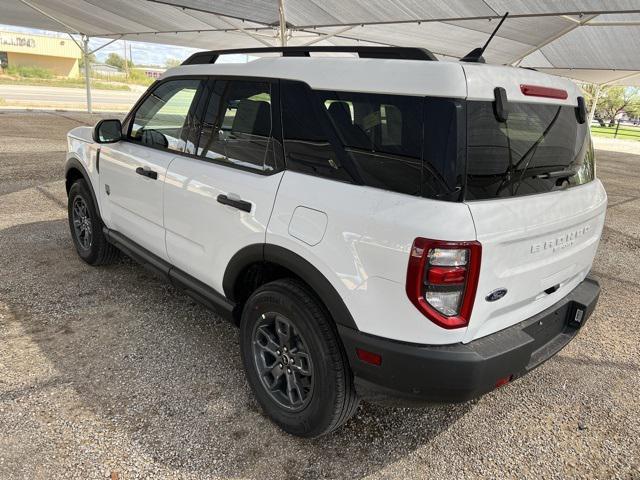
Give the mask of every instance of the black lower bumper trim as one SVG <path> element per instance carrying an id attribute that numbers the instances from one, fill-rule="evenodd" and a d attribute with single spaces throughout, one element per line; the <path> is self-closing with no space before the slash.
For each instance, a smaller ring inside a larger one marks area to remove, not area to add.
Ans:
<path id="1" fill-rule="evenodd" d="M 470 400 L 496 388 L 497 383 L 520 377 L 557 353 L 574 337 L 593 311 L 599 297 L 600 287 L 595 279 L 588 277 L 565 297 L 551 307 L 524 321 L 503 330 L 468 343 L 436 346 L 411 344 L 377 337 L 344 327 L 338 326 L 355 378 L 356 387 L 360 395 L 368 400 L 406 404 L 433 402 L 460 402 Z M 378 366 L 362 362 L 356 355 L 357 347 L 381 355 L 382 363 Z"/>

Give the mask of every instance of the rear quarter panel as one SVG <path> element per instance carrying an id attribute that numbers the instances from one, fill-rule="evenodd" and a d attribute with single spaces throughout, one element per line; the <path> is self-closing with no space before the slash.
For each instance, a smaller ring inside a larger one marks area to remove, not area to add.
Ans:
<path id="1" fill-rule="evenodd" d="M 461 203 L 435 201 L 368 187 L 363 187 L 286 171 L 280 186 L 266 236 L 267 243 L 278 245 L 296 253 L 311 262 L 332 284 L 342 298 L 360 330 L 370 334 L 406 342 L 430 344 L 444 344 L 462 341 L 466 329 L 446 330 L 437 326 L 420 313 L 408 299 L 405 288 L 409 252 L 414 239 L 420 237 L 466 241 L 475 240 L 474 226 L 467 206 Z M 304 207 L 326 214 L 325 233 L 317 244 L 310 245 L 292 235 L 290 226 L 295 210 Z"/>

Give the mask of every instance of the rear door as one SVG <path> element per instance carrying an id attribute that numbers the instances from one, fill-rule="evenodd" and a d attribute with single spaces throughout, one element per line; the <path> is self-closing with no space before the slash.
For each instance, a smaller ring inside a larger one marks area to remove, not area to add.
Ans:
<path id="1" fill-rule="evenodd" d="M 587 124 L 579 122 L 576 110 L 578 92 L 569 84 L 546 75 L 509 69 L 500 70 L 509 74 L 491 78 L 475 76 L 472 68 L 469 75 L 471 99 L 467 103 L 467 167 L 465 201 L 471 212 L 482 251 L 481 270 L 473 312 L 465 340 L 469 341 L 497 331 L 524 320 L 556 303 L 585 278 L 591 268 L 603 226 L 606 207 L 606 193 L 595 176 L 594 158 Z M 508 101 L 508 118 L 504 123 L 497 120 L 492 99 L 476 99 L 481 96 L 473 85 L 492 80 L 492 86 L 506 88 Z M 532 90 L 541 95 L 534 98 L 523 93 L 530 90 L 528 85 L 557 89 L 553 91 L 538 89 Z M 490 294 L 502 290 L 503 296 Z M 566 98 L 549 98 L 553 95 L 561 97 L 566 93 Z"/>
<path id="2" fill-rule="evenodd" d="M 194 137 L 195 155 L 177 157 L 169 167 L 165 184 L 164 208 L 167 252 L 172 264 L 221 292 L 224 271 L 232 256 L 247 245 L 264 243 L 266 227 L 270 217 L 279 183 L 282 177 L 280 136 L 279 132 L 278 83 L 267 80 L 248 80 L 218 79 L 209 84 L 207 98 L 203 98 L 204 105 L 201 121 L 202 126 Z"/>
<path id="3" fill-rule="evenodd" d="M 106 222 L 109 226 L 160 257 L 166 259 L 165 238 L 163 220 L 163 190 L 167 168 L 176 155 L 193 146 L 188 143 L 192 106 L 201 85 L 201 79 L 176 79 L 163 82 L 151 91 L 132 114 L 125 140 L 112 144 L 101 146 L 100 167 L 100 193 Z"/>

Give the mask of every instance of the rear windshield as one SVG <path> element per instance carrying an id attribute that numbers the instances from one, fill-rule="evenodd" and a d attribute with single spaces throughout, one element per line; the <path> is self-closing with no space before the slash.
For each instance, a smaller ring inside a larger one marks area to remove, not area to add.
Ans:
<path id="1" fill-rule="evenodd" d="M 587 124 L 578 123 L 575 108 L 571 106 L 509 102 L 507 122 L 499 122 L 494 113 L 492 102 L 468 101 L 467 106 L 467 169 L 465 198 L 469 200 L 519 196 L 547 192 L 585 183 L 594 179 L 592 150 Z"/>

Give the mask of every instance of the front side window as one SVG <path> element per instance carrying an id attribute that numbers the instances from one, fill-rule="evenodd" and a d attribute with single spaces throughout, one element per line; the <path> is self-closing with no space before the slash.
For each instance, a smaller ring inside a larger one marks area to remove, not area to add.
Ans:
<path id="1" fill-rule="evenodd" d="M 195 79 L 185 79 L 168 81 L 161 84 L 147 97 L 134 114 L 128 139 L 151 147 L 164 148 L 180 152 L 184 152 L 188 133 L 188 117 L 195 95 L 202 81 Z"/>
<path id="2" fill-rule="evenodd" d="M 270 82 L 256 81 L 216 80 L 205 111 L 202 129 L 198 143 L 197 155 L 227 163 L 240 167 L 264 171 L 274 170 L 273 149 L 271 138 L 271 86 Z"/>

